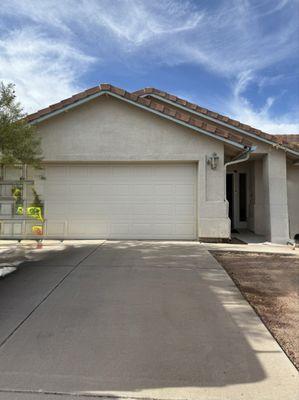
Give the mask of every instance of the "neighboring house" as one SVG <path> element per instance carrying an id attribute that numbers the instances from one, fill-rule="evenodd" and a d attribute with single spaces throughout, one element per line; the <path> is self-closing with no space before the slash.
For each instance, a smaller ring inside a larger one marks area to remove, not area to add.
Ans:
<path id="1" fill-rule="evenodd" d="M 55 238 L 176 239 L 195 239 L 216 240 L 230 237 L 232 229 L 246 228 L 258 234 L 265 235 L 271 242 L 284 243 L 299 230 L 299 135 L 271 135 L 156 89 L 148 88 L 131 93 L 107 84 L 101 84 L 28 116 L 28 121 L 37 126 L 42 138 L 44 158 L 44 179 L 39 179 L 40 171 L 35 177 L 38 191 L 45 203 L 45 235 Z"/>

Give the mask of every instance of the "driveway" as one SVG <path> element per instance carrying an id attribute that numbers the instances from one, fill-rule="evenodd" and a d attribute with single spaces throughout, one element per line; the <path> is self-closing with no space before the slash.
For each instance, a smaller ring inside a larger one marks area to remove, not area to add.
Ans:
<path id="1" fill-rule="evenodd" d="M 85 400 L 106 395 L 132 398 L 155 399 L 219 399 L 224 400 L 255 399 L 294 399 L 298 390 L 297 373 L 294 367 L 237 289 L 226 273 L 203 246 L 195 242 L 170 242 L 111 241 L 91 244 L 75 243 L 38 261 L 23 263 L 19 270 L 0 281 L 0 400 Z"/>

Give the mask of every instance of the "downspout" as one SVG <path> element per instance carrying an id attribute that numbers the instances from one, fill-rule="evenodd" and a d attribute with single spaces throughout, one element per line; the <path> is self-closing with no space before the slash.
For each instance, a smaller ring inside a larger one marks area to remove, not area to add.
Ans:
<path id="1" fill-rule="evenodd" d="M 256 146 L 251 146 L 253 147 L 248 147 L 245 151 L 240 154 L 233 160 L 224 164 L 225 182 L 224 197 L 224 201 L 227 201 L 226 196 L 226 170 L 228 166 L 244 162 L 248 160 L 250 156 L 250 154 L 256 150 Z"/>
<path id="2" fill-rule="evenodd" d="M 256 150 L 256 146 L 253 146 L 248 148 L 233 160 L 224 164 L 225 170 L 226 171 L 227 166 L 228 166 L 239 163 L 244 162 L 248 160 L 250 156 L 250 154 Z M 244 156 L 246 157 L 243 157 Z"/>

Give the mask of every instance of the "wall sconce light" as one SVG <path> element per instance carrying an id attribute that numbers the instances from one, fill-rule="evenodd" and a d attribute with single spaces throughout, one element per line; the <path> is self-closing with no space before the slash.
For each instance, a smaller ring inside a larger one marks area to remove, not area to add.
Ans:
<path id="1" fill-rule="evenodd" d="M 207 164 L 210 165 L 211 169 L 214 170 L 216 169 L 218 165 L 219 157 L 217 154 L 217 153 L 214 152 L 210 157 L 207 157 Z"/>

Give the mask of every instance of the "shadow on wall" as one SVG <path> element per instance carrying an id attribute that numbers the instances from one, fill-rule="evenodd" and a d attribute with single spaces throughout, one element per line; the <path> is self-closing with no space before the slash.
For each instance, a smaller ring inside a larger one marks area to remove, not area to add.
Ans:
<path id="1" fill-rule="evenodd" d="M 263 331 L 256 331 L 256 321 L 247 307 L 237 313 L 233 311 L 242 301 L 239 293 L 230 291 L 231 282 L 223 284 L 223 271 L 212 257 L 197 244 L 189 242 L 107 242 L 85 259 L 35 312 L 27 323 L 21 327 L 0 351 L 0 386 L 10 385 L 12 381 L 15 388 L 26 390 L 38 389 L 75 392 L 122 391 L 139 391 L 150 388 L 185 387 L 221 387 L 260 381 L 267 378 L 257 357 L 257 351 L 251 347 L 244 335 L 245 330 L 255 336 L 256 343 L 267 338 Z M 34 289 L 35 281 L 50 269 L 84 256 L 84 247 L 51 254 L 50 259 L 24 265 L 17 274 L 0 283 L 0 302 L 3 306 L 7 300 L 1 290 L 3 285 L 9 285 L 5 292 L 13 297 L 27 269 L 33 271 L 36 279 L 28 283 Z"/>

